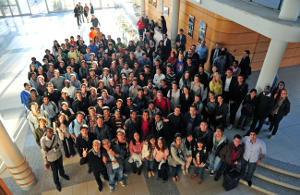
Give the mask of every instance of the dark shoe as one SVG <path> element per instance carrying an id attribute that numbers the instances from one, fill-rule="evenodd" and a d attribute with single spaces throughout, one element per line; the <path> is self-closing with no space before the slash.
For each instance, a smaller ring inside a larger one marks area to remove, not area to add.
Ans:
<path id="1" fill-rule="evenodd" d="M 61 189 L 61 184 L 59 183 L 57 185 L 56 183 L 56 188 L 60 193 Z"/>
<path id="2" fill-rule="evenodd" d="M 88 172 L 88 174 L 91 174 L 92 171 L 89 167 Z"/>
<path id="3" fill-rule="evenodd" d="M 103 189 L 103 185 L 99 186 L 98 185 L 98 189 L 101 193 Z"/>
<path id="4" fill-rule="evenodd" d="M 218 177 L 214 177 L 214 180 L 217 181 L 218 181 L 219 178 Z"/>
<path id="5" fill-rule="evenodd" d="M 70 177 L 69 176 L 65 174 L 66 175 L 60 176 L 67 180 L 70 180 Z"/>
<path id="6" fill-rule="evenodd" d="M 141 175 L 141 170 L 140 168 L 137 172 L 138 175 Z"/>
<path id="7" fill-rule="evenodd" d="M 248 186 L 251 187 L 252 185 L 252 181 L 248 181 Z"/>

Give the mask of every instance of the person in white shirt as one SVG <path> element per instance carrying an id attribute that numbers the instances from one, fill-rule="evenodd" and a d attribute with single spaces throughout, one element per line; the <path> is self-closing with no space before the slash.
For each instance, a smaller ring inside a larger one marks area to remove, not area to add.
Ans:
<path id="1" fill-rule="evenodd" d="M 69 80 L 65 80 L 64 83 L 65 86 L 62 90 L 62 92 L 65 92 L 70 98 L 74 99 L 75 97 L 76 92 L 76 88 L 74 86 L 70 85 L 70 81 Z"/>
<path id="2" fill-rule="evenodd" d="M 165 79 L 165 75 L 161 72 L 160 68 L 157 68 L 156 70 L 156 74 L 154 76 L 153 82 L 155 85 L 156 86 L 160 88 L 161 86 L 160 80 L 161 81 L 163 79 Z"/>
<path id="3" fill-rule="evenodd" d="M 261 161 L 264 157 L 266 153 L 266 146 L 263 140 L 257 138 L 257 134 L 256 134 L 255 130 L 251 130 L 249 136 L 243 137 L 243 141 L 245 149 L 243 156 L 243 158 L 241 164 L 241 176 L 242 176 L 244 180 L 248 182 L 248 186 L 251 187 L 252 183 L 252 178 L 257 166 Z"/>

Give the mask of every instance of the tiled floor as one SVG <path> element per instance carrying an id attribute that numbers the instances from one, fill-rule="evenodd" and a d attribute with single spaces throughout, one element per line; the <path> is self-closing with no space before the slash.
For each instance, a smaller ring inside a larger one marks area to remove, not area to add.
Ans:
<path id="1" fill-rule="evenodd" d="M 9 134 L 13 137 L 16 129 L 24 116 L 24 111 L 19 99 L 19 94 L 23 88 L 22 85 L 27 79 L 27 72 L 31 57 L 35 55 L 40 62 L 45 48 L 51 48 L 54 38 L 61 42 L 64 38 L 81 34 L 86 42 L 90 24 L 85 24 L 78 29 L 73 13 L 62 13 L 60 14 L 51 14 L 47 16 L 33 17 L 28 16 L 3 19 L 0 20 L 0 112 L 5 121 L 5 125 Z M 32 134 L 27 125 L 20 134 L 16 141 L 31 165 L 38 179 L 38 184 L 29 192 L 25 192 L 21 191 L 11 178 L 6 178 L 5 182 L 12 191 L 14 195 L 41 194 L 98 194 L 97 190 L 97 186 L 92 175 L 87 174 L 87 166 L 79 166 L 79 158 L 68 159 L 64 161 L 66 171 L 71 177 L 71 181 L 66 181 L 62 180 L 63 189 L 62 193 L 56 191 L 49 171 L 44 170 L 39 150 L 34 141 Z M 300 125 L 299 117 L 300 113 L 300 77 L 298 76 L 300 72 L 300 66 L 279 69 L 279 75 L 280 79 L 286 81 L 286 85 L 289 90 L 289 96 L 291 103 L 291 113 L 281 122 L 278 135 L 269 140 L 263 131 L 259 137 L 263 138 L 267 144 L 268 156 L 273 158 L 291 163 L 300 165 L 300 154 L 298 150 L 300 146 L 300 133 L 299 129 Z M 115 194 L 195 194 L 203 193 L 204 194 L 258 194 L 258 192 L 242 185 L 230 192 L 225 192 L 221 186 L 221 182 L 216 183 L 207 174 L 204 183 L 200 185 L 186 177 L 183 178 L 180 183 L 176 184 L 169 182 L 163 185 L 154 178 L 148 179 L 143 176 L 130 176 L 128 180 L 128 186 L 125 188 L 117 187 Z M 122 35 L 119 30 L 116 24 L 117 17 L 121 14 L 130 21 L 135 17 L 128 17 L 121 9 L 107 9 L 105 10 L 97 10 L 96 14 L 101 23 L 101 30 L 106 34 L 111 34 L 114 39 Z M 251 88 L 254 87 L 259 73 L 255 71 L 248 81 Z M 236 133 L 245 133 L 238 130 L 231 130 L 225 132 L 230 138 Z M 104 189 L 104 194 L 108 194 L 107 182 Z M 1 177 L 9 176 L 6 172 Z"/>

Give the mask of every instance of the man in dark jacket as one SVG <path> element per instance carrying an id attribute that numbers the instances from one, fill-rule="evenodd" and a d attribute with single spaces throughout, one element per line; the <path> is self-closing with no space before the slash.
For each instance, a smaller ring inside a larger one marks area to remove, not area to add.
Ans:
<path id="1" fill-rule="evenodd" d="M 240 75 L 244 76 L 245 81 L 251 73 L 250 61 L 249 54 L 250 56 L 250 52 L 249 50 L 245 50 L 242 58 L 240 62 L 239 66 L 241 70 Z"/>
<path id="2" fill-rule="evenodd" d="M 184 52 L 185 50 L 186 40 L 186 36 L 184 34 L 184 30 L 181 28 L 179 31 L 179 33 L 176 38 L 176 42 L 179 42 L 180 44 L 180 48 L 182 48 Z"/>
<path id="3" fill-rule="evenodd" d="M 88 131 L 88 125 L 84 124 L 81 127 L 80 131 L 80 135 L 76 138 L 76 147 L 79 154 L 81 158 L 80 161 L 80 165 L 82 165 L 86 163 L 87 161 L 87 159 L 83 158 L 83 152 L 86 151 L 90 151 L 88 150 L 92 149 L 92 144 L 93 142 L 96 138 L 94 134 L 89 132 Z M 90 173 L 90 168 L 89 171 Z"/>
<path id="4" fill-rule="evenodd" d="M 125 121 L 125 125 L 124 125 L 126 133 L 126 137 L 127 141 L 129 141 L 134 138 L 133 137 L 134 132 L 138 132 L 141 136 L 141 130 L 140 132 L 142 121 L 140 116 L 137 116 L 137 111 L 135 110 L 131 110 L 130 113 L 130 118 Z"/>
<path id="5" fill-rule="evenodd" d="M 101 179 L 100 176 L 100 172 L 104 177 L 104 179 L 108 180 L 108 177 L 106 169 L 102 160 L 102 156 L 100 148 L 101 148 L 101 142 L 98 140 L 94 140 L 92 145 L 92 149 L 91 149 L 88 151 L 87 149 L 83 149 L 83 158 L 85 158 L 86 159 L 98 185 L 98 190 L 101 192 L 103 188 L 103 184 Z"/>
<path id="6" fill-rule="evenodd" d="M 272 110 L 274 103 L 274 99 L 271 97 L 270 88 L 269 86 L 266 86 L 263 92 L 262 92 L 258 95 L 256 105 L 255 107 L 254 118 L 249 131 L 248 131 L 247 135 L 249 135 L 250 130 L 251 130 L 255 129 L 256 133 L 257 134 L 258 134 L 263 125 L 264 122 L 267 117 L 272 111 Z M 256 127 L 257 122 L 259 122 L 259 123 L 258 127 Z"/>
<path id="7" fill-rule="evenodd" d="M 184 122 L 183 115 L 181 113 L 180 106 L 176 106 L 174 109 L 174 112 L 170 113 L 167 118 L 167 120 L 170 132 L 170 136 L 173 138 L 176 133 L 180 133 L 183 134 L 185 129 L 184 126 Z"/>
<path id="8" fill-rule="evenodd" d="M 274 135 L 275 135 L 278 129 L 279 124 L 283 117 L 287 115 L 290 111 L 290 102 L 288 99 L 288 92 L 286 89 L 282 89 L 280 96 L 281 97 L 278 97 L 271 113 L 270 117 L 270 121 L 271 123 L 269 127 L 269 131 L 272 131 L 272 134 L 268 136 L 270 138 Z"/>
<path id="9" fill-rule="evenodd" d="M 97 124 L 94 130 L 95 132 L 95 134 L 98 140 L 108 139 L 111 140 L 112 138 L 112 130 L 108 125 L 104 124 L 104 119 L 103 115 L 100 115 L 100 113 L 97 117 Z"/>
<path id="10" fill-rule="evenodd" d="M 248 91 L 248 84 L 244 82 L 244 80 L 243 76 L 239 75 L 237 80 L 238 82 L 233 87 L 231 96 L 229 97 L 230 109 L 230 124 L 234 125 L 236 114 L 239 108 L 241 103 L 245 97 Z"/>
<path id="11" fill-rule="evenodd" d="M 225 171 L 225 173 L 227 172 L 232 168 L 238 164 L 242 159 L 244 151 L 244 149 L 243 145 L 240 144 L 241 142 L 242 137 L 238 134 L 234 136 L 233 141 L 233 142 L 226 145 L 222 148 L 219 154 L 219 158 L 220 157 L 222 162 L 221 166 L 216 173 L 214 180 L 217 181 Z"/>
<path id="12" fill-rule="evenodd" d="M 199 126 L 194 129 L 193 135 L 196 140 L 202 140 L 204 145 L 205 145 L 208 152 L 211 152 L 213 144 L 212 142 L 213 140 L 213 132 L 212 130 L 208 128 L 208 125 L 206 121 L 202 121 Z"/>
<path id="13" fill-rule="evenodd" d="M 185 129 L 186 131 L 181 135 L 185 136 L 193 133 L 195 128 L 195 127 L 199 126 L 200 123 L 202 119 L 201 120 L 201 116 L 196 113 L 196 108 L 194 106 L 190 106 L 190 111 L 185 114 L 184 119 L 186 129 Z"/>

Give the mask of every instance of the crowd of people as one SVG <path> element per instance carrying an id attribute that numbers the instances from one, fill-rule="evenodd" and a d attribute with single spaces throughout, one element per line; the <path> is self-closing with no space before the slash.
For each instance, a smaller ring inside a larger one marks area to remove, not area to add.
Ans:
<path id="1" fill-rule="evenodd" d="M 94 174 L 100 192 L 104 188 L 100 175 L 109 182 L 110 191 L 114 191 L 117 181 L 124 187 L 129 172 L 141 174 L 144 168 L 146 176 L 150 178 L 156 175 L 165 183 L 170 175 L 173 182 L 180 182 L 179 172 L 185 175 L 192 173 L 191 178 L 197 178 L 200 185 L 203 181 L 205 168 L 209 169 L 209 174 L 218 180 L 222 175 L 241 162 L 241 174 L 251 187 L 252 177 L 256 166 L 266 154 L 266 148 L 264 142 L 256 137 L 265 121 L 269 117 L 271 135 L 275 135 L 280 121 L 289 111 L 288 93 L 282 80 L 273 91 L 268 85 L 258 96 L 255 88 L 249 91 L 246 80 L 251 73 L 249 51 L 245 51 L 240 62 L 224 47 L 218 44 L 210 52 L 204 40 L 199 46 L 193 45 L 186 50 L 186 38 L 182 28 L 176 39 L 176 47 L 172 49 L 166 26 L 162 27 L 163 39 L 157 43 L 154 37 L 155 22 L 146 18 L 139 19 L 138 26 L 140 37 L 137 42 L 131 41 L 126 46 L 119 37 L 115 42 L 110 35 L 106 36 L 98 30 L 90 37 L 88 46 L 78 34 L 77 40 L 72 36 L 62 44 L 55 40 L 51 51 L 47 48 L 41 64 L 36 58 L 32 57 L 28 75 L 29 82 L 25 83 L 20 100 L 29 111 L 28 120 L 37 144 L 40 148 L 46 169 L 52 169 L 55 186 L 60 192 L 61 188 L 58 174 L 65 179 L 70 179 L 63 169 L 62 153 L 60 149 L 62 146 L 66 159 L 79 153 L 81 165 L 88 164 L 88 172 Z M 233 126 L 243 130 L 250 124 L 252 119 L 253 123 L 243 139 L 238 133 L 230 142 L 223 133 L 225 129 L 229 131 Z M 204 68 L 206 62 L 212 66 L 208 73 Z M 240 118 L 236 121 L 236 113 L 242 106 Z"/>

